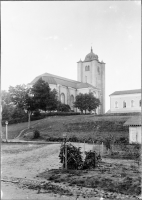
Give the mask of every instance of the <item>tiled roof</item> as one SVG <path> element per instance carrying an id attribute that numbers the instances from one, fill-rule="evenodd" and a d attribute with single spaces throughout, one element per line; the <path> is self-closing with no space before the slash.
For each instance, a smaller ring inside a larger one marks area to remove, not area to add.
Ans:
<path id="1" fill-rule="evenodd" d="M 55 84 L 55 85 L 59 84 L 64 86 L 71 87 L 76 89 L 87 88 L 91 87 L 97 89 L 99 88 L 97 88 L 92 85 L 87 83 L 83 83 L 78 81 L 76 81 L 62 77 L 54 75 L 47 73 L 45 73 L 37 77 L 30 83 L 29 84 L 29 85 L 33 85 L 34 83 L 38 81 L 38 79 L 42 77 L 42 79 L 50 84 Z"/>
<path id="2" fill-rule="evenodd" d="M 141 93 L 141 89 L 136 89 L 134 90 L 130 90 L 120 91 L 116 91 L 113 93 L 108 96 L 117 95 L 130 94 Z"/>
<path id="3" fill-rule="evenodd" d="M 140 115 L 138 116 L 134 116 L 128 119 L 124 124 L 124 126 L 134 126 L 132 125 L 137 126 L 135 125 L 140 126 L 141 126 L 142 122 L 141 124 L 141 116 Z"/>

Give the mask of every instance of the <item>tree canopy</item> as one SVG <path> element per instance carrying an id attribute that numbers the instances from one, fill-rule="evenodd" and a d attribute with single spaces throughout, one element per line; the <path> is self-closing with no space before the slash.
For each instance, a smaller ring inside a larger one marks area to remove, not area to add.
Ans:
<path id="1" fill-rule="evenodd" d="M 36 108 L 33 98 L 33 95 L 31 94 L 31 90 L 26 87 L 26 85 L 18 85 L 14 87 L 12 86 L 9 87 L 9 93 L 11 98 L 11 102 L 19 108 L 24 110 L 31 111 L 31 112 L 35 110 Z"/>
<path id="2" fill-rule="evenodd" d="M 42 110 L 45 111 L 49 111 L 56 110 L 57 108 L 57 104 L 58 100 L 57 91 L 54 89 L 52 92 L 51 90 L 48 83 L 43 80 L 40 78 L 33 86 L 31 90 L 31 91 L 33 95 L 33 99 L 37 108 Z"/>
<path id="3" fill-rule="evenodd" d="M 80 94 L 76 96 L 76 99 L 74 103 L 74 107 L 77 107 L 81 112 L 85 111 L 86 114 L 86 111 L 92 112 L 90 111 L 96 110 L 96 109 L 100 104 L 101 106 L 100 100 L 98 98 L 94 97 L 93 93 L 88 93 L 90 94 L 85 93 L 85 94 L 80 93 Z"/>

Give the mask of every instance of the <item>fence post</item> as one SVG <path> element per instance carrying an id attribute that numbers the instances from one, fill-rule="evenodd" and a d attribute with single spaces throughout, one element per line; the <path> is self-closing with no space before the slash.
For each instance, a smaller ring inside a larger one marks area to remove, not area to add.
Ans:
<path id="1" fill-rule="evenodd" d="M 93 150 L 95 150 L 94 140 L 93 143 Z"/>
<path id="2" fill-rule="evenodd" d="M 65 168 L 67 171 L 67 145 L 65 145 Z"/>
<path id="3" fill-rule="evenodd" d="M 101 156 L 103 157 L 103 152 L 104 150 L 103 145 L 103 141 L 102 144 L 102 152 L 101 150 L 102 154 Z"/>

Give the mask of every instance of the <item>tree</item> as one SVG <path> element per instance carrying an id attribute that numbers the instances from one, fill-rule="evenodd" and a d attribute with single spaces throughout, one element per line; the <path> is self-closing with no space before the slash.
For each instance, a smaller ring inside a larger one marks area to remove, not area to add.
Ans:
<path id="1" fill-rule="evenodd" d="M 34 101 L 37 108 L 38 109 L 42 109 L 40 110 L 47 111 L 48 109 L 48 107 L 50 103 L 50 97 L 51 99 L 54 95 L 53 92 L 51 96 L 50 94 L 51 90 L 48 83 L 43 80 L 42 79 L 41 77 L 33 86 L 31 90 L 32 94 L 34 95 L 33 98 Z"/>
<path id="2" fill-rule="evenodd" d="M 57 111 L 64 112 L 69 112 L 71 110 L 69 105 L 67 104 L 62 104 L 59 100 L 58 104 Z"/>
<path id="3" fill-rule="evenodd" d="M 86 115 L 86 111 L 88 110 L 90 112 L 94 110 L 96 110 L 96 109 L 100 104 L 100 100 L 95 97 L 94 97 L 93 93 L 86 94 L 88 93 L 82 94 L 80 92 L 80 94 L 76 96 L 76 101 L 74 103 L 74 107 L 76 107 L 83 113 L 84 110 Z"/>
<path id="4" fill-rule="evenodd" d="M 31 92 L 31 89 L 29 89 L 24 85 L 18 85 L 14 87 L 12 86 L 9 87 L 9 92 L 11 99 L 11 100 L 16 107 L 25 111 L 28 113 L 28 128 L 30 128 L 30 117 L 32 113 L 36 108 L 35 102 L 34 101 L 33 96 Z"/>
<path id="5" fill-rule="evenodd" d="M 86 109 L 83 108 L 85 108 L 84 103 L 84 95 L 80 93 L 80 94 L 76 96 L 76 99 L 74 103 L 74 107 L 77 107 L 81 112 L 82 113 L 84 112 L 82 111 Z"/>
<path id="6" fill-rule="evenodd" d="M 10 104 L 11 100 L 9 92 L 8 92 L 4 90 L 2 90 L 1 93 L 2 105 L 7 104 L 7 105 Z"/>
<path id="7" fill-rule="evenodd" d="M 11 100 L 9 92 L 8 92 L 4 90 L 2 90 L 1 95 L 2 99 L 1 97 L 2 103 L 2 120 L 10 120 L 14 111 L 15 107 L 11 102 Z"/>
<path id="8" fill-rule="evenodd" d="M 49 111 L 53 111 L 57 110 L 58 104 L 58 97 L 57 92 L 54 88 L 51 92 L 50 90 L 50 93 L 47 106 L 46 109 Z"/>
<path id="9" fill-rule="evenodd" d="M 93 93 L 89 93 L 88 96 L 88 100 L 86 101 L 89 101 L 88 108 L 89 113 L 90 112 L 97 109 L 97 106 L 98 108 L 101 104 L 99 99 L 95 97 L 94 97 Z"/>
<path id="10" fill-rule="evenodd" d="M 25 102 L 25 98 L 27 93 L 27 90 L 25 85 L 16 85 L 15 87 L 11 86 L 9 88 L 9 92 L 11 100 L 13 103 L 15 105 L 20 108 L 24 109 L 26 104 Z"/>

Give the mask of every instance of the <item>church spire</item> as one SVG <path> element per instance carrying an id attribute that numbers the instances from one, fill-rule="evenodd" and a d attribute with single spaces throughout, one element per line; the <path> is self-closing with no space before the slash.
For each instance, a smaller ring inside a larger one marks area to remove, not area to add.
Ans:
<path id="1" fill-rule="evenodd" d="M 91 47 L 91 52 L 93 52 L 92 45 Z"/>

